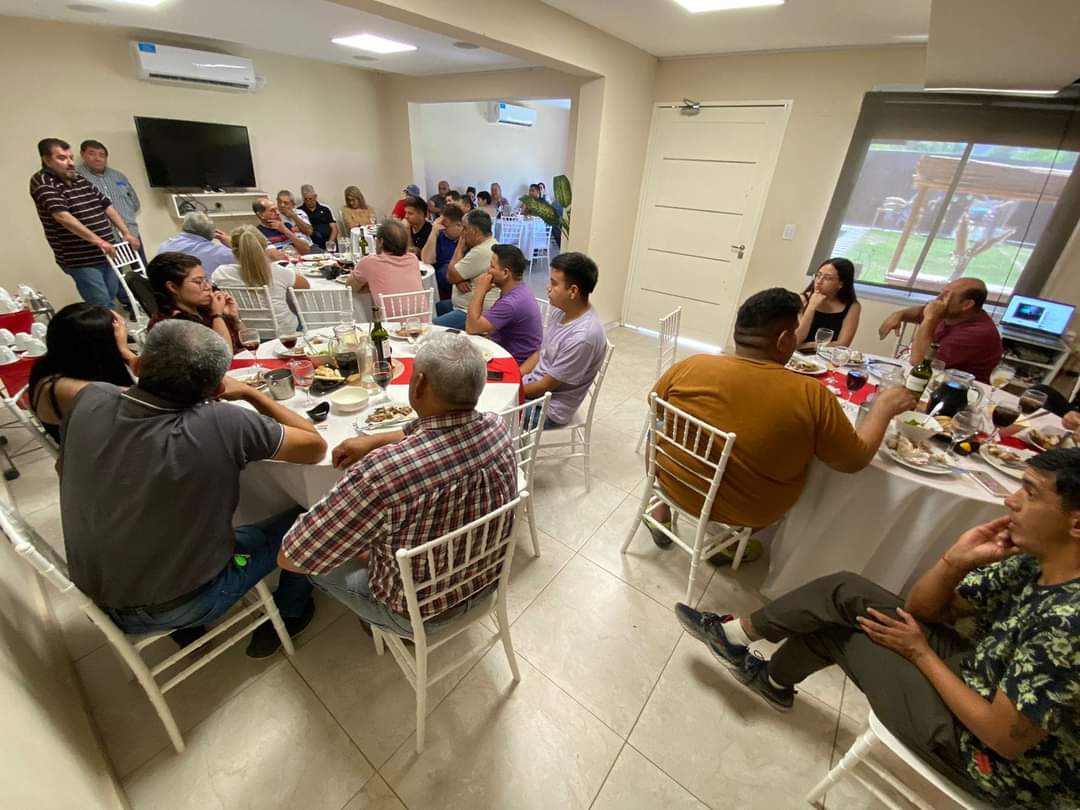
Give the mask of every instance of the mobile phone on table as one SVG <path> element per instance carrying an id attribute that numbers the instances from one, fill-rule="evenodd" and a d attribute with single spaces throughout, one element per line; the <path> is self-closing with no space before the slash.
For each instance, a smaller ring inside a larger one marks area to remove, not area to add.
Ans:
<path id="1" fill-rule="evenodd" d="M 500 381 L 504 379 L 505 373 L 500 370 L 487 370 L 487 380 L 492 381 Z"/>
<path id="2" fill-rule="evenodd" d="M 446 331 L 453 334 L 460 334 L 461 330 L 460 329 L 452 328 L 446 328 Z"/>
<path id="3" fill-rule="evenodd" d="M 1004 498 L 1010 495 L 1012 491 L 993 476 L 983 471 L 973 470 L 967 473 L 984 488 L 994 496 Z"/>

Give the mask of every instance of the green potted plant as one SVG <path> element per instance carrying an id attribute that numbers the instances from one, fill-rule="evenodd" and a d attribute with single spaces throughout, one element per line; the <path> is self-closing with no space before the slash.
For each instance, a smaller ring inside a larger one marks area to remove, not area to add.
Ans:
<path id="1" fill-rule="evenodd" d="M 572 192 L 570 180 L 564 175 L 559 175 L 554 178 L 553 187 L 555 200 L 561 209 L 561 217 L 559 211 L 549 203 L 543 200 L 526 195 L 518 198 L 526 214 L 538 217 L 554 229 L 559 228 L 565 237 L 569 237 L 570 219 L 570 209 L 572 202 Z"/>

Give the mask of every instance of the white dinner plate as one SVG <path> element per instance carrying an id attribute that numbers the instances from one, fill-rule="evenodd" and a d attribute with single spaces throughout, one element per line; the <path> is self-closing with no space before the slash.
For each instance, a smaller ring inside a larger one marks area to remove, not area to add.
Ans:
<path id="1" fill-rule="evenodd" d="M 828 366 L 816 357 L 811 356 L 809 357 L 792 358 L 786 368 L 796 373 L 808 376 L 820 376 L 828 372 Z M 814 370 L 800 370 L 790 365 L 794 362 L 802 362 L 814 366 Z"/>
<path id="2" fill-rule="evenodd" d="M 1023 466 L 1013 466 L 998 458 L 989 453 L 987 444 L 982 444 L 979 449 L 979 454 L 982 459 L 999 471 L 1015 479 L 1022 479 L 1024 470 Z M 1009 451 L 1017 453 L 1024 461 L 1038 454 L 1036 451 L 1009 447 Z"/>
<path id="3" fill-rule="evenodd" d="M 952 469 L 946 466 L 931 462 L 925 465 L 916 464 L 903 458 L 895 451 L 890 449 L 883 444 L 880 448 L 879 452 L 892 461 L 913 471 L 933 475 L 948 475 L 953 473 Z"/>
<path id="4" fill-rule="evenodd" d="M 390 338 L 396 340 L 405 341 L 409 341 L 409 336 L 405 334 L 399 334 L 397 328 L 388 328 L 387 330 Z M 416 340 L 420 340 L 431 331 L 431 325 L 424 325 L 422 329 L 421 335 L 416 338 Z"/>
<path id="5" fill-rule="evenodd" d="M 325 253 L 310 253 L 299 258 L 300 260 L 305 263 L 326 261 L 334 259 L 332 255 Z"/>
<path id="6" fill-rule="evenodd" d="M 407 402 L 390 401 L 392 402 L 379 402 L 369 407 L 354 420 L 354 427 L 357 432 L 366 434 L 383 432 L 389 430 L 399 429 L 417 418 L 414 410 L 408 415 L 399 417 L 395 419 L 378 423 L 374 425 L 368 425 L 366 421 L 370 413 L 381 407 L 396 406 L 409 407 Z"/>
<path id="7" fill-rule="evenodd" d="M 1045 430 L 1038 430 L 1034 428 L 1027 428 L 1015 436 L 1017 438 L 1045 451 L 1054 449 L 1075 447 L 1075 443 L 1071 438 L 1071 434 L 1067 431 L 1059 429 L 1049 428 Z M 1063 442 L 1056 447 L 1046 446 L 1036 439 L 1036 433 L 1044 436 L 1051 435 L 1062 436 Z"/>
<path id="8" fill-rule="evenodd" d="M 252 366 L 228 370 L 227 375 L 240 382 L 250 384 L 255 377 L 260 374 L 265 374 L 266 369 L 259 369 Z M 263 388 L 267 385 L 264 379 L 255 388 Z"/>

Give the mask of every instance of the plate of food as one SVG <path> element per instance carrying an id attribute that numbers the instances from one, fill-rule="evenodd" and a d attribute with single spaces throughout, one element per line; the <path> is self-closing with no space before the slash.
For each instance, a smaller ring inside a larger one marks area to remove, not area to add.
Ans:
<path id="1" fill-rule="evenodd" d="M 824 362 L 813 356 L 807 356 L 801 357 L 797 355 L 791 358 L 787 363 L 786 368 L 800 374 L 811 376 L 819 376 L 826 373 L 829 369 Z"/>
<path id="2" fill-rule="evenodd" d="M 991 444 L 985 443 L 979 447 L 979 455 L 988 463 L 1003 473 L 1017 479 L 1022 479 L 1027 460 L 1037 455 L 1037 451 L 1011 447 L 999 444 Z"/>
<path id="3" fill-rule="evenodd" d="M 264 369 L 251 366 L 228 370 L 227 375 L 240 382 L 255 388 L 262 388 L 266 386 L 266 382 L 264 378 Z"/>
<path id="4" fill-rule="evenodd" d="M 1029 428 L 1017 435 L 1018 438 L 1042 450 L 1049 450 L 1074 447 L 1075 443 L 1072 434 L 1064 430 L 1052 429 L 1041 430 L 1036 428 Z"/>
<path id="5" fill-rule="evenodd" d="M 430 324 L 421 324 L 418 333 L 410 334 L 405 324 L 397 324 L 388 329 L 389 336 L 393 339 L 406 340 L 415 340 L 424 336 L 430 332 L 432 328 Z"/>
<path id="6" fill-rule="evenodd" d="M 303 263 L 316 263 L 334 259 L 334 257 L 326 253 L 310 253 L 301 257 L 300 258 Z"/>
<path id="7" fill-rule="evenodd" d="M 354 423 L 355 429 L 359 432 L 366 433 L 399 428 L 416 418 L 416 412 L 406 403 L 391 403 L 374 406 L 356 419 Z"/>
<path id="8" fill-rule="evenodd" d="M 943 450 L 926 442 L 913 443 L 907 437 L 897 434 L 893 434 L 886 439 L 881 448 L 881 453 L 896 463 L 918 472 L 936 475 L 947 475 L 953 472 L 947 461 L 947 455 Z"/>

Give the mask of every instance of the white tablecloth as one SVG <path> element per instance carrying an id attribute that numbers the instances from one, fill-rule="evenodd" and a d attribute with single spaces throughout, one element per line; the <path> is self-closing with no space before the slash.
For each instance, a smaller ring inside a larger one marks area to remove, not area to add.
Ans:
<path id="1" fill-rule="evenodd" d="M 521 250 L 527 259 L 531 258 L 533 248 L 543 248 L 544 240 L 547 227 L 543 220 L 537 217 L 530 217 L 520 220 L 513 220 L 522 224 L 518 239 L 514 242 Z M 497 220 L 493 233 L 498 243 L 505 243 L 501 236 L 505 224 L 503 220 Z"/>
<path id="2" fill-rule="evenodd" d="M 296 505 L 309 508 L 324 496 L 345 473 L 331 466 L 331 452 L 341 441 L 358 435 L 352 425 L 359 414 L 336 414 L 333 410 L 319 430 L 329 446 L 325 458 L 318 465 L 302 465 L 264 460 L 250 465 L 241 475 L 241 498 L 234 520 L 235 525 L 242 525 L 271 516 Z M 501 411 L 518 404 L 519 384 L 487 382 L 476 408 L 480 411 Z M 494 359 L 511 357 L 508 352 L 493 342 L 479 336 L 469 336 Z M 281 403 L 302 414 L 314 405 L 306 405 L 303 392 L 298 390 L 296 396 Z M 388 393 L 394 401 L 408 402 L 408 385 L 392 384 L 388 388 Z M 281 347 L 277 340 L 264 343 L 256 355 L 261 359 L 272 359 Z M 416 348 L 396 339 L 392 344 L 395 357 L 412 357 Z M 327 398 L 312 396 L 319 403 Z M 327 334 L 333 330 L 317 330 Z"/>
<path id="3" fill-rule="evenodd" d="M 950 547 L 964 530 L 1005 514 L 1003 500 L 994 496 L 968 476 L 925 474 L 906 469 L 879 453 L 869 467 L 853 475 L 836 472 L 817 460 L 810 467 L 806 486 L 798 502 L 779 524 L 770 547 L 769 573 L 761 590 L 771 600 L 819 577 L 841 571 L 857 572 L 892 592 L 903 593 Z M 1001 473 L 975 455 L 965 458 L 960 467 L 988 472 L 1012 491 L 1019 487 L 1019 481 Z M 1046 415 L 1033 420 L 1036 427 L 1059 426 L 1058 416 Z M 998 400 L 1015 400 L 1014 396 L 998 393 Z"/>
<path id="4" fill-rule="evenodd" d="M 372 298 L 370 292 L 366 289 L 359 292 L 353 291 L 353 306 L 354 318 L 360 323 L 367 323 L 371 322 Z M 305 274 L 312 289 L 341 289 L 343 282 L 336 280 L 328 280 L 319 276 Z M 421 263 L 420 268 L 422 282 L 425 289 L 435 289 L 435 272 L 433 266 Z"/>

